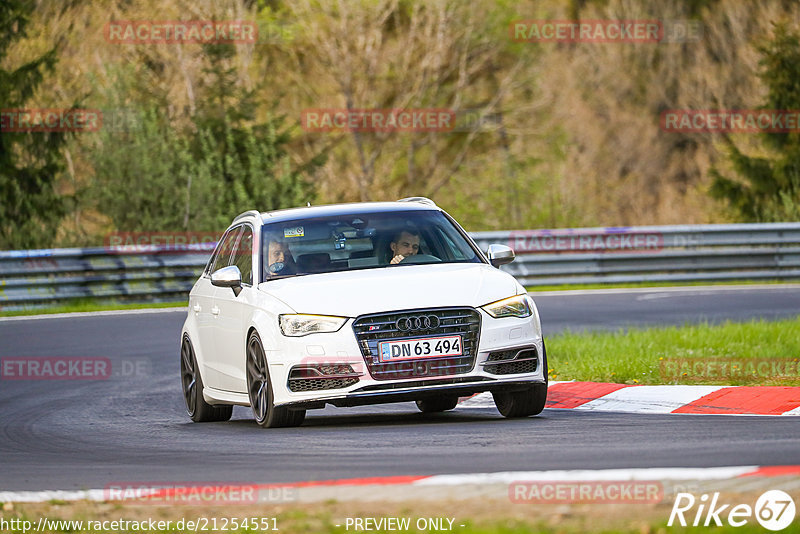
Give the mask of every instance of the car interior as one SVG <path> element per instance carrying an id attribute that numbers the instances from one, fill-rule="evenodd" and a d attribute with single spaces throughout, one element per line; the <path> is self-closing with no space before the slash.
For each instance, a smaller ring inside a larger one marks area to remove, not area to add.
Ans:
<path id="1" fill-rule="evenodd" d="M 285 244 L 291 258 L 287 259 L 296 265 L 296 274 L 313 274 L 384 266 L 388 266 L 393 256 L 390 245 L 394 236 L 405 229 L 410 229 L 420 235 L 420 246 L 418 254 L 403 259 L 402 265 L 425 263 L 468 261 L 481 261 L 472 253 L 465 253 L 449 234 L 448 222 L 423 218 L 413 222 L 400 217 L 374 217 L 372 221 L 363 216 L 358 217 L 334 218 L 289 222 L 270 228 L 267 239 L 280 241 Z M 267 272 L 268 278 L 273 276 Z"/>

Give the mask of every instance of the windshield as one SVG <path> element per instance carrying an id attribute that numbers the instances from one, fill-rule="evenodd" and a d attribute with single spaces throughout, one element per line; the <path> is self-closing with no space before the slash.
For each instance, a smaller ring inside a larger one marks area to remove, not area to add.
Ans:
<path id="1" fill-rule="evenodd" d="M 439 210 L 344 215 L 302 219 L 264 224 L 262 234 L 262 250 L 265 280 L 281 277 L 349 270 L 404 266 L 420 264 L 482 262 L 476 252 L 454 224 Z"/>

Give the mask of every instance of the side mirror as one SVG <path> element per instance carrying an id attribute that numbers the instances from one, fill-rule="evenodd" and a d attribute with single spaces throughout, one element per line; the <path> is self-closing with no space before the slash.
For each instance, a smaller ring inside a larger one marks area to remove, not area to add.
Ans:
<path id="1" fill-rule="evenodd" d="M 227 287 L 231 288 L 237 297 L 242 290 L 241 273 L 237 266 L 227 266 L 216 271 L 211 274 L 211 282 L 213 286 L 220 287 Z"/>
<path id="2" fill-rule="evenodd" d="M 515 253 L 511 248 L 505 245 L 497 244 L 490 244 L 487 251 L 487 256 L 493 266 L 496 267 L 512 262 L 515 258 Z"/>

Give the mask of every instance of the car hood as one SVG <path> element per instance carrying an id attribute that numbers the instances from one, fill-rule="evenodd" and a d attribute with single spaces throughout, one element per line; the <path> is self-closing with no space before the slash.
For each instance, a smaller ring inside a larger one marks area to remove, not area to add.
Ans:
<path id="1" fill-rule="evenodd" d="M 464 264 L 422 265 L 399 266 L 301 276 L 260 283 L 259 289 L 272 295 L 299 313 L 306 313 L 354 317 L 364 314 L 403 309 L 456 306 L 481 306 L 516 294 L 520 287 L 512 276 L 486 264 Z"/>

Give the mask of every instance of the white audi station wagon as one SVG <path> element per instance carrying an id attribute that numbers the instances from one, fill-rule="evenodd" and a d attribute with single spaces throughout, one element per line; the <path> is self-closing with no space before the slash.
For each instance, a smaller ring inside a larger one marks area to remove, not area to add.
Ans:
<path id="1" fill-rule="evenodd" d="M 491 391 L 499 412 L 506 417 L 524 417 L 541 413 L 547 396 L 547 361 L 540 320 L 534 301 L 513 277 L 497 267 L 514 260 L 514 252 L 505 245 L 490 245 L 485 254 L 449 215 L 426 198 L 414 197 L 398 201 L 305 207 L 267 212 L 248 211 L 235 218 L 218 243 L 206 267 L 189 294 L 188 315 L 181 333 L 181 381 L 188 414 L 194 422 L 229 420 L 233 405 L 251 406 L 256 422 L 263 427 L 300 426 L 308 409 L 414 401 L 421 412 L 441 412 L 455 408 L 460 398 Z"/>

